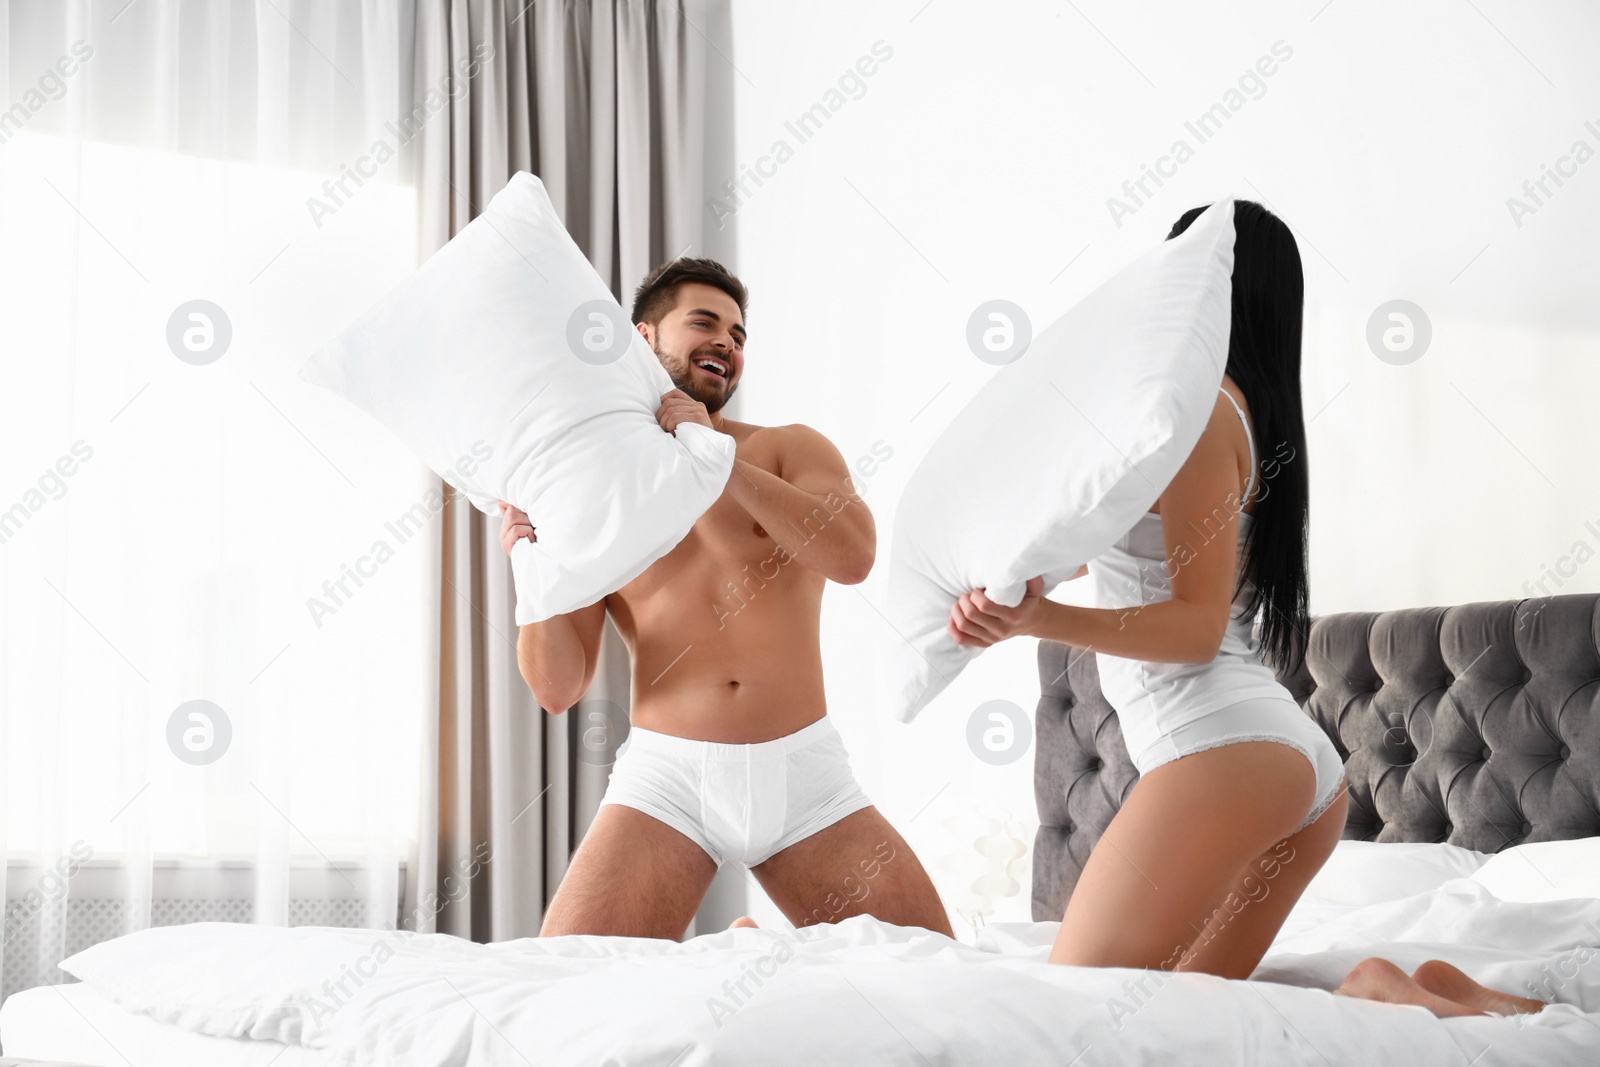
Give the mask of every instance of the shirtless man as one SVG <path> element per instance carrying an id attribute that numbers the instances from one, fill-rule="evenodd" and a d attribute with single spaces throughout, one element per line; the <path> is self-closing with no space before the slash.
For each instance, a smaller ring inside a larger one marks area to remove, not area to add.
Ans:
<path id="1" fill-rule="evenodd" d="M 819 638 L 820 607 L 825 580 L 855 585 L 868 575 L 875 557 L 875 525 L 837 449 L 821 434 L 803 425 L 764 427 L 729 420 L 720 411 L 737 388 L 744 366 L 746 290 L 720 263 L 681 258 L 652 271 L 636 292 L 631 318 L 678 388 L 664 395 L 657 417 L 665 433 L 693 421 L 730 435 L 736 442 L 735 468 L 722 494 L 677 546 L 630 583 L 587 608 L 519 628 L 518 665 L 540 706 L 557 715 L 577 702 L 592 680 L 607 611 L 629 649 L 633 666 L 631 726 L 627 747 L 613 767 L 606 794 L 546 914 L 540 936 L 586 933 L 678 939 L 686 931 L 722 861 L 745 865 L 796 927 L 868 913 L 886 922 L 952 934 L 942 903 L 919 860 L 857 785 L 837 732 L 826 716 Z M 519 538 L 538 539 L 528 515 L 502 502 L 501 543 L 508 553 Z"/>

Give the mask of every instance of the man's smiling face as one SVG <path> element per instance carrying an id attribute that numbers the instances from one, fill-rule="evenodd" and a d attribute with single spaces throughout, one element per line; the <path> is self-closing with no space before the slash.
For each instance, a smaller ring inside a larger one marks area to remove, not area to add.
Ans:
<path id="1" fill-rule="evenodd" d="M 637 325 L 678 389 L 703 404 L 710 414 L 719 411 L 732 396 L 742 373 L 746 333 L 737 301 L 717 287 L 696 282 L 685 282 L 677 287 L 675 306 L 654 326 L 645 321 Z"/>

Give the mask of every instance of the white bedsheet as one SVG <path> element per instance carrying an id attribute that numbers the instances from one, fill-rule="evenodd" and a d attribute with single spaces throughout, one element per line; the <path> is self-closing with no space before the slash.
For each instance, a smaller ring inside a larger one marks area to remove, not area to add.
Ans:
<path id="1" fill-rule="evenodd" d="M 129 1008 L 183 1013 L 187 1025 L 240 1034 L 249 1023 L 242 996 L 273 1005 L 274 1027 L 294 1018 L 299 1040 L 340 1064 L 472 1065 L 846 1063 L 896 1064 L 1181 1062 L 1231 1064 L 1345 1063 L 1594 1065 L 1600 1052 L 1600 898 L 1509 904 L 1469 878 L 1457 877 L 1430 890 L 1375 904 L 1351 905 L 1324 896 L 1304 899 L 1251 982 L 1202 975 L 1050 966 L 1045 962 L 1057 923 L 991 925 L 975 946 L 862 917 L 806 930 L 734 930 L 683 943 L 602 937 L 534 938 L 483 946 L 443 935 L 417 936 L 331 1001 L 324 982 L 351 973 L 358 931 L 224 927 L 146 931 L 122 940 L 139 949 L 122 964 L 131 981 L 110 992 Z M 1553 1006 L 1535 1016 L 1440 1020 L 1424 1009 L 1359 1001 L 1326 992 L 1367 955 L 1381 955 L 1409 968 L 1429 957 L 1445 958 L 1485 983 L 1512 991 L 1556 975 Z M 251 958 L 261 959 L 270 978 L 258 989 L 239 977 Z M 212 1010 L 204 992 L 227 987 L 228 1011 Z M 181 974 L 184 1003 L 159 987 Z M 161 959 L 163 937 L 182 960 Z"/>
<path id="2" fill-rule="evenodd" d="M 1194 1063 L 1371 1063 L 1377 1046 L 1385 1063 L 1600 1063 L 1600 963 L 1581 969 L 1562 992 L 1567 1003 L 1526 1019 L 1439 1020 L 1424 1009 L 1356 1001 L 1327 993 L 1360 958 L 1380 953 L 1408 967 L 1432 956 L 1448 959 L 1483 980 L 1514 989 L 1581 942 L 1586 918 L 1600 930 L 1600 900 L 1524 906 L 1499 902 L 1476 884 L 1462 879 L 1427 894 L 1355 911 L 1289 938 L 1262 970 L 1275 984 L 1183 974 L 1154 989 L 1146 971 L 1053 967 L 1044 962 L 1058 924 L 1025 924 L 992 933 L 991 952 L 862 917 L 820 931 L 815 939 L 798 943 L 792 933 L 730 930 L 682 945 L 589 938 L 483 946 L 440 940 L 412 942 L 413 958 L 371 983 L 311 1041 L 372 1064 L 404 1052 L 427 1064 L 482 1064 L 627 1062 L 668 1064 L 829 1063 L 1118 1063 L 1161 1060 Z M 730 986 L 745 975 L 745 993 Z"/>
<path id="3" fill-rule="evenodd" d="M 89 986 L 76 983 L 62 986 L 38 987 L 13 994 L 0 1009 L 0 1035 L 6 1056 L 110 1067 L 269 1067 L 325 1067 L 338 1061 L 325 1053 L 269 1042 L 215 1037 L 189 1032 L 123 1009 Z"/>

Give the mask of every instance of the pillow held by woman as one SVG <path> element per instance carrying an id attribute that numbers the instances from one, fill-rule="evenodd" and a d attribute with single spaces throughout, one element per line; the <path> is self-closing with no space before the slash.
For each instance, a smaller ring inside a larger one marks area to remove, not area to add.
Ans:
<path id="1" fill-rule="evenodd" d="M 1230 333 L 1234 231 L 1231 199 L 1210 205 L 1183 234 L 1161 243 L 1107 281 L 1036 337 L 1020 358 L 999 370 L 936 440 L 909 480 L 895 513 L 886 612 L 898 635 L 886 643 L 886 694 L 897 719 L 910 722 L 979 652 L 954 643 L 945 624 L 959 595 L 980 587 L 1003 606 L 1020 604 L 1027 579 L 1043 574 L 1047 591 L 1112 546 L 1157 500 L 1193 449 L 1213 409 L 1226 365 Z"/>

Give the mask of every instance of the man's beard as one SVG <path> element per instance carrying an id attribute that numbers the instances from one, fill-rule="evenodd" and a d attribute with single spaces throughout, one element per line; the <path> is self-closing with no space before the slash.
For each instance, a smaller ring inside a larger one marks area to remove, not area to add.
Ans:
<path id="1" fill-rule="evenodd" d="M 669 357 L 664 358 L 661 349 L 652 344 L 653 349 L 677 388 L 705 406 L 708 413 L 713 414 L 721 410 L 737 389 L 736 383 L 726 381 L 722 388 L 706 383 L 695 375 L 694 358 L 701 355 L 717 358 L 719 362 L 729 363 L 725 357 L 713 351 L 693 353 L 675 367 Z"/>

